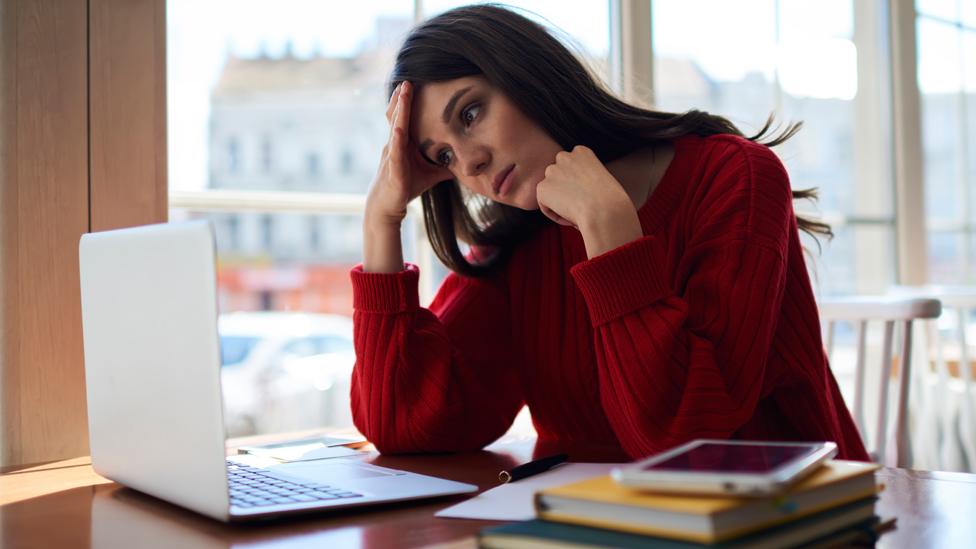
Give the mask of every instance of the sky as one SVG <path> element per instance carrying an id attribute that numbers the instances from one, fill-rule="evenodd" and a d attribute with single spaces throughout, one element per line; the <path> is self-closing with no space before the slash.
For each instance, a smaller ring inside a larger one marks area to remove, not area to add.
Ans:
<path id="1" fill-rule="evenodd" d="M 372 32 L 377 16 L 413 17 L 414 3 L 407 0 L 361 0 L 355 3 L 329 0 L 168 0 L 167 29 L 169 168 L 171 189 L 184 190 L 202 189 L 206 187 L 209 105 L 211 89 L 228 54 L 254 56 L 262 52 L 279 57 L 289 45 L 297 57 L 316 55 L 352 56 Z M 786 93 L 798 96 L 853 99 L 857 91 L 856 49 L 852 40 L 852 0 L 655 0 L 652 19 L 656 55 L 692 58 L 712 79 L 734 81 L 753 71 L 772 79 L 775 75 Z M 976 68 L 966 73 L 961 67 L 976 67 L 976 32 L 961 33 L 946 24 L 924 21 L 919 26 L 919 78 L 923 92 L 943 92 L 965 88 L 976 92 Z M 523 0 L 511 3 L 535 12 L 562 30 L 592 55 L 609 55 L 609 17 L 607 0 Z M 421 0 L 424 15 L 467 3 L 453 0 Z M 955 0 L 920 0 L 927 11 L 951 15 Z M 976 22 L 976 9 L 963 20 Z"/>

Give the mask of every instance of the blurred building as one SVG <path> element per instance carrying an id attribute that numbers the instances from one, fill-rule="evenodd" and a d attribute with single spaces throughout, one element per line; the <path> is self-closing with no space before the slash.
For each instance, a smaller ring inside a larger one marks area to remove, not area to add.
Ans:
<path id="1" fill-rule="evenodd" d="M 407 19 L 380 18 L 376 36 L 396 37 L 382 41 L 374 37 L 365 43 L 359 56 L 337 58 L 318 55 L 300 59 L 287 50 L 282 57 L 259 56 L 251 59 L 229 55 L 211 96 L 209 189 L 245 191 L 284 191 L 352 194 L 364 194 L 372 178 L 389 130 L 385 115 L 384 89 L 394 46 L 411 23 Z M 352 297 L 348 282 L 349 267 L 361 260 L 362 217 L 346 215 L 313 215 L 237 212 L 208 214 L 215 224 L 221 263 L 220 274 L 224 310 L 292 309 L 350 314 Z"/>
<path id="2" fill-rule="evenodd" d="M 359 55 L 343 58 L 316 56 L 301 59 L 287 52 L 282 57 L 229 58 L 213 91 L 210 136 L 210 187 L 214 189 L 295 191 L 333 193 L 365 193 L 389 133 L 385 115 L 385 85 L 394 53 L 410 21 L 388 17 L 377 22 L 377 33 L 365 42 Z M 795 138 L 775 149 L 788 167 L 794 188 L 819 188 L 821 200 L 816 209 L 856 217 L 889 210 L 890 197 L 858 194 L 856 190 L 878 188 L 855 183 L 854 134 L 855 100 L 796 97 L 778 92 L 778 86 L 758 71 L 735 81 L 716 81 L 689 59 L 657 58 L 655 108 L 679 112 L 694 107 L 727 116 L 748 134 L 755 132 L 773 112 L 780 124 L 801 120 L 807 123 Z M 231 290 L 232 310 L 297 309 L 351 313 L 347 269 L 361 259 L 361 218 L 354 216 L 316 216 L 291 214 L 213 213 L 222 259 L 222 283 Z M 893 224 L 855 233 L 846 227 L 828 247 L 829 260 L 810 262 L 812 271 L 829 262 L 829 272 L 813 275 L 832 294 L 872 291 L 854 275 L 861 271 L 871 284 L 887 283 L 866 266 L 893 272 Z M 927 158 L 966 158 L 950 148 L 956 143 L 953 115 L 957 95 L 926 95 L 924 101 Z M 966 166 L 951 161 L 926 164 L 927 186 L 947 192 L 929 193 L 929 216 L 959 217 L 961 213 L 957 189 Z M 931 254 L 933 275 L 953 269 L 971 247 L 936 242 Z M 601 59 L 586 61 L 600 71 Z"/>

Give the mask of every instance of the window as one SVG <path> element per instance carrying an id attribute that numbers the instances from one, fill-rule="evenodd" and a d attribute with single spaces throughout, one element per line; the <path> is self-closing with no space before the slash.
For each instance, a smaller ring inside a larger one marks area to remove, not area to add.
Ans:
<path id="1" fill-rule="evenodd" d="M 306 155 L 306 174 L 309 179 L 314 181 L 318 179 L 320 175 L 320 158 L 318 154 L 313 152 L 311 152 Z"/>
<path id="2" fill-rule="evenodd" d="M 263 173 L 267 174 L 271 172 L 273 168 L 273 146 L 271 137 L 266 135 L 262 138 L 261 145 L 261 150 L 260 163 Z"/>
<path id="3" fill-rule="evenodd" d="M 344 175 L 349 175 L 353 173 L 354 167 L 354 159 L 352 151 L 346 149 L 342 151 L 340 163 L 341 165 L 341 173 Z"/>
<path id="4" fill-rule="evenodd" d="M 553 30 L 560 39 L 582 58 L 592 71 L 606 83 L 610 83 L 610 11 L 608 2 L 590 0 L 583 2 L 574 2 L 571 7 L 564 2 L 549 0 L 509 0 L 504 5 L 516 8 L 524 15 Z M 423 0 L 424 17 L 428 17 L 459 6 L 486 2 L 458 0 Z"/>
<path id="5" fill-rule="evenodd" d="M 971 284 L 976 282 L 976 237 L 976 129 L 976 7 L 969 0 L 919 0 L 916 4 L 918 14 L 916 18 L 918 63 L 917 72 L 921 101 L 924 160 L 925 200 L 928 235 L 929 275 L 933 282 L 947 284 Z"/>
<path id="6" fill-rule="evenodd" d="M 470 2 L 459 0 L 378 0 L 349 7 L 311 0 L 283 0 L 273 4 L 258 2 L 169 0 L 167 40 L 171 219 L 210 218 L 217 222 L 221 313 L 243 312 L 274 321 L 262 325 L 264 339 L 288 318 L 352 315 L 348 269 L 360 260 L 362 212 L 366 192 L 388 133 L 385 86 L 396 49 L 415 20 Z M 815 286 L 820 294 L 880 292 L 896 280 L 895 254 L 906 252 L 896 235 L 895 200 L 892 133 L 891 77 L 883 73 L 887 54 L 870 32 L 888 28 L 892 17 L 881 2 L 773 0 L 653 0 L 649 25 L 653 43 L 629 45 L 653 48 L 654 102 L 661 110 L 705 109 L 729 118 L 747 133 L 755 132 L 772 112 L 780 123 L 803 120 L 807 125 L 790 141 L 775 149 L 789 170 L 794 188 L 820 188 L 819 204 L 796 203 L 797 211 L 831 222 L 837 235 L 818 255 L 816 243 L 805 239 Z M 922 95 L 926 211 L 933 280 L 973 282 L 976 221 L 976 106 L 972 105 L 976 81 L 976 4 L 966 0 L 917 0 L 918 80 Z M 551 0 L 518 0 L 510 3 L 544 25 L 564 29 L 563 37 L 604 81 L 627 68 L 617 59 L 623 34 L 611 14 L 617 0 L 568 3 Z M 276 390 L 257 413 L 280 418 L 272 424 L 251 424 L 252 433 L 348 424 L 348 380 L 308 378 L 307 373 L 332 368 L 323 362 L 267 380 Z M 421 265 L 421 300 L 428 303 L 443 274 L 426 242 L 418 207 L 411 205 L 403 233 L 405 259 Z M 337 401 L 335 409 L 282 420 L 289 380 L 305 380 Z M 329 361 L 342 373 L 345 361 Z M 908 227 L 917 239 L 923 229 Z"/>
<path id="7" fill-rule="evenodd" d="M 818 244 L 805 237 L 813 278 L 821 293 L 881 292 L 895 281 L 893 182 L 883 168 L 888 159 L 864 153 L 884 148 L 876 144 L 880 121 L 859 113 L 866 103 L 878 101 L 870 90 L 858 90 L 859 77 L 854 36 L 853 0 L 831 0 L 817 3 L 792 0 L 751 0 L 731 3 L 718 0 L 655 0 L 652 5 L 655 99 L 658 109 L 679 112 L 697 108 L 727 117 L 747 135 L 753 135 L 773 113 L 780 128 L 791 121 L 807 121 L 796 136 L 774 149 L 786 165 L 794 189 L 818 188 L 821 197 L 817 205 L 796 202 L 797 212 L 832 222 L 836 236 L 832 242 L 823 241 L 823 254 L 818 254 Z"/>
<path id="8" fill-rule="evenodd" d="M 351 316 L 350 268 L 361 260 L 361 206 L 388 134 L 385 86 L 396 50 L 416 18 L 416 6 L 410 0 L 385 0 L 348 6 L 311 0 L 287 0 L 271 4 L 258 2 L 170 0 L 167 4 L 168 38 L 169 165 L 172 219 L 209 218 L 218 226 L 219 286 L 222 318 L 235 312 L 258 315 L 250 321 L 266 332 L 300 314 L 314 318 Z M 308 372 L 297 366 L 268 381 L 269 396 L 247 421 L 227 420 L 234 435 L 348 424 L 348 391 L 348 383 L 327 383 L 316 377 L 313 385 L 337 403 L 332 408 L 285 420 L 286 386 Z M 515 2 L 547 19 L 580 41 L 590 62 L 606 74 L 609 48 L 608 7 L 605 2 L 585 2 L 568 10 L 562 2 Z M 429 300 L 445 271 L 433 260 L 417 209 L 411 208 L 403 229 L 405 259 L 422 265 L 422 300 Z M 347 337 L 334 336 L 325 354 L 350 353 L 351 324 L 336 329 L 350 331 Z M 228 391 L 228 413 L 251 401 L 248 390 Z M 450 2 L 422 2 L 425 15 L 448 9 Z M 280 418 L 265 425 L 253 418 L 263 416 Z M 242 387 L 233 379 L 225 379 L 229 387 Z M 278 319 L 265 325 L 262 314 Z M 313 370 L 330 369 L 324 362 Z"/>
<path id="9" fill-rule="evenodd" d="M 236 138 L 232 138 L 228 141 L 227 152 L 227 169 L 230 174 L 236 175 L 240 172 L 241 168 L 240 147 L 239 142 Z"/>
<path id="10" fill-rule="evenodd" d="M 236 250 L 240 248 L 240 219 L 236 216 L 229 216 L 227 219 L 227 243 L 229 250 Z"/>
<path id="11" fill-rule="evenodd" d="M 318 218 L 314 216 L 309 216 L 308 221 L 309 249 L 313 252 L 317 252 L 321 245 L 321 232 Z"/>

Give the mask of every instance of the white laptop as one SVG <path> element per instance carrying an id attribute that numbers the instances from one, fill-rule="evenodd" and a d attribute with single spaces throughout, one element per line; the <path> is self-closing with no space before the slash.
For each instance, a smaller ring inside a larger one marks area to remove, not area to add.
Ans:
<path id="1" fill-rule="evenodd" d="M 219 520 L 229 521 L 465 493 L 477 491 L 476 486 L 371 465 L 356 457 L 284 463 L 248 463 L 246 456 L 225 458 L 225 433 L 223 424 L 213 228 L 208 221 L 192 221 L 86 234 L 80 240 L 80 274 L 90 441 L 93 467 L 99 474 L 130 487 Z"/>

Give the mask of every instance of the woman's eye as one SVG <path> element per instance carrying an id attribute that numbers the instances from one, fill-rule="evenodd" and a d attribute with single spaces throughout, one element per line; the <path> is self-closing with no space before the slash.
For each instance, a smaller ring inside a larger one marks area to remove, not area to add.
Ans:
<path id="1" fill-rule="evenodd" d="M 465 109 L 461 112 L 461 116 L 462 122 L 466 125 L 470 125 L 477 117 L 480 110 L 480 105 L 476 104 L 472 104 L 472 105 Z"/>
<path id="2" fill-rule="evenodd" d="M 442 150 L 444 151 L 439 152 L 436 158 L 437 164 L 444 166 L 449 166 L 452 156 L 451 155 L 451 151 L 447 150 Z"/>
<path id="3" fill-rule="evenodd" d="M 473 103 L 461 111 L 459 115 L 462 122 L 467 128 L 478 116 L 481 107 L 478 103 Z M 438 153 L 434 159 L 437 164 L 441 166 L 448 166 L 453 159 L 453 155 L 450 150 L 446 149 Z"/>

